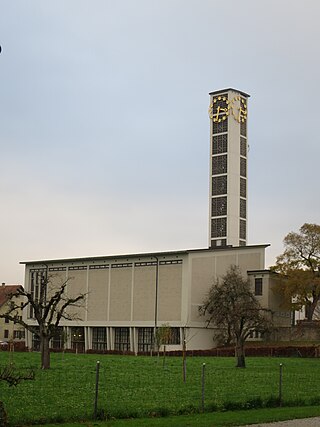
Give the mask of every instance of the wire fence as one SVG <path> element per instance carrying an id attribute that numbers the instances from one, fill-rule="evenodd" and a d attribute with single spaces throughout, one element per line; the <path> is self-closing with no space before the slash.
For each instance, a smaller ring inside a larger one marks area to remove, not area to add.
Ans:
<path id="1" fill-rule="evenodd" d="M 22 382 L 16 387 L 0 382 L 1 397 L 9 416 L 10 424 L 15 425 L 31 422 L 50 422 L 77 419 L 105 418 L 110 417 L 120 418 L 150 416 L 159 416 L 207 411 L 262 407 L 266 406 L 320 404 L 320 393 L 318 386 L 320 377 L 319 362 L 313 363 L 306 369 L 299 365 L 298 358 L 296 364 L 275 361 L 272 365 L 264 366 L 262 361 L 246 369 L 238 369 L 218 363 L 216 358 L 203 362 L 199 357 L 187 367 L 187 373 L 184 381 L 182 365 L 179 361 L 168 361 L 164 366 L 161 360 L 154 358 L 128 358 L 119 364 L 107 360 L 76 367 L 54 368 L 47 371 L 35 369 L 35 380 Z M 18 368 L 22 371 L 28 368 Z"/>

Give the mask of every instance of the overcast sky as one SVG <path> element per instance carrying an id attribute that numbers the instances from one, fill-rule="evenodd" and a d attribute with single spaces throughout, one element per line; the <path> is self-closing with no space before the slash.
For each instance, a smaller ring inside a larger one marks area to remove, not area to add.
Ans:
<path id="1" fill-rule="evenodd" d="M 319 171 L 320 159 L 319 121 L 320 76 L 320 2 L 316 0 L 230 0 L 224 2 L 220 0 L 26 0 L 2 1 L 0 19 L 0 149 L 1 156 L 0 179 L 0 282 L 23 283 L 24 270 L 19 261 L 196 248 L 208 246 L 209 141 L 208 92 L 231 86 L 250 94 L 248 109 L 249 168 L 248 187 L 249 191 L 248 244 L 272 244 L 267 250 L 266 266 L 272 265 L 283 249 L 283 236 L 307 222 L 320 223 Z"/>

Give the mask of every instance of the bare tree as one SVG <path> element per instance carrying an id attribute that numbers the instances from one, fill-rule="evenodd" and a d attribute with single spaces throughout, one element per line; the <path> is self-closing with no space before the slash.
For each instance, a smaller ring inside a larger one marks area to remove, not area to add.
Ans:
<path id="1" fill-rule="evenodd" d="M 75 320 L 76 316 L 67 311 L 72 307 L 81 307 L 86 294 L 80 294 L 74 297 L 68 296 L 67 291 L 68 279 L 58 285 L 53 286 L 52 282 L 52 278 L 46 274 L 41 277 L 40 287 L 38 295 L 19 287 L 15 292 L 11 294 L 9 298 L 7 311 L 0 316 L 23 326 L 38 337 L 40 341 L 41 363 L 41 369 L 50 369 L 50 352 L 49 345 L 50 341 L 54 336 L 58 330 L 61 319 L 70 320 Z M 22 309 L 32 308 L 32 318 L 36 321 L 37 326 L 27 323 L 18 315 L 18 311 Z M 18 297 L 24 297 L 24 303 L 17 302 Z"/>
<path id="2" fill-rule="evenodd" d="M 33 370 L 31 369 L 26 372 L 23 372 L 15 367 L 15 366 L 11 364 L 0 369 L 0 381 L 4 381 L 8 383 L 9 386 L 16 386 L 25 380 L 34 380 L 35 376 Z M 4 405 L 2 401 L 0 401 L 0 427 L 8 427 L 7 413 L 5 409 Z"/>
<path id="3" fill-rule="evenodd" d="M 169 344 L 172 337 L 172 331 L 170 325 L 167 323 L 163 323 L 156 331 L 156 343 L 158 351 L 158 357 L 159 355 L 160 349 L 163 344 L 163 366 L 165 366 L 166 350 L 166 345 Z"/>
<path id="4" fill-rule="evenodd" d="M 237 361 L 237 367 L 245 367 L 245 360 L 244 343 L 253 331 L 264 333 L 270 332 L 272 327 L 270 316 L 270 311 L 261 307 L 251 290 L 249 280 L 245 280 L 242 276 L 240 270 L 237 266 L 231 266 L 223 277 L 215 282 L 210 289 L 208 294 L 199 310 L 200 314 L 207 317 L 207 324 L 213 324 L 216 328 L 216 337 L 223 335 L 228 342 L 234 342 Z"/>
<path id="5" fill-rule="evenodd" d="M 35 376 L 34 370 L 30 369 L 28 371 L 24 372 L 20 370 L 13 365 L 11 363 L 11 365 L 0 368 L 0 381 L 4 381 L 8 383 L 9 386 L 16 386 L 25 380 L 34 380 Z"/>

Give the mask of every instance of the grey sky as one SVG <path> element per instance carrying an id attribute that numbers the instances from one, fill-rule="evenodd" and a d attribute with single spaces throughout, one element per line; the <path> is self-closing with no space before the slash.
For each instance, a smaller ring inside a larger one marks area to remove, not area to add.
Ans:
<path id="1" fill-rule="evenodd" d="M 209 123 L 207 112 L 209 101 L 208 92 L 227 87 L 233 87 L 251 94 L 249 102 L 249 244 L 271 243 L 267 253 L 267 267 L 281 253 L 283 236 L 306 222 L 319 222 L 320 202 L 318 193 L 320 152 L 319 134 L 320 2 L 316 0 L 248 0 L 223 2 L 215 0 L 167 0 L 79 1 L 14 0 L 1 2 L 0 27 L 0 125 L 1 166 L 0 171 L 0 280 L 9 283 L 23 282 L 22 260 L 61 258 L 206 247 L 208 243 Z"/>

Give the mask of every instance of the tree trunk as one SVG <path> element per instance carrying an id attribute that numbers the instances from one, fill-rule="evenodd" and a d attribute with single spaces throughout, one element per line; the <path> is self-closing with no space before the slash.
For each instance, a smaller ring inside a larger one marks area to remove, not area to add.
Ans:
<path id="1" fill-rule="evenodd" d="M 41 368 L 44 369 L 49 369 L 50 367 L 50 357 L 49 342 L 50 340 L 48 336 L 46 335 L 40 337 L 41 341 L 40 345 L 41 355 Z"/>
<path id="2" fill-rule="evenodd" d="M 313 317 L 314 309 L 315 311 L 316 303 L 315 305 L 310 302 L 305 305 L 305 316 L 307 320 L 311 322 Z"/>
<path id="3" fill-rule="evenodd" d="M 236 367 L 243 368 L 247 367 L 246 366 L 245 361 L 244 343 L 241 339 L 237 339 L 236 343 L 235 354 L 236 352 L 237 363 Z"/>
<path id="4" fill-rule="evenodd" d="M 0 427 L 7 427 L 8 425 L 7 414 L 2 401 L 0 401 Z"/>
<path id="5" fill-rule="evenodd" d="M 164 345 L 163 350 L 163 369 L 165 367 L 166 357 L 166 345 Z"/>
<path id="6" fill-rule="evenodd" d="M 186 344 L 185 333 L 183 333 L 183 349 L 182 353 L 183 359 L 183 378 L 184 384 L 186 381 L 186 364 L 187 360 L 186 349 Z"/>

